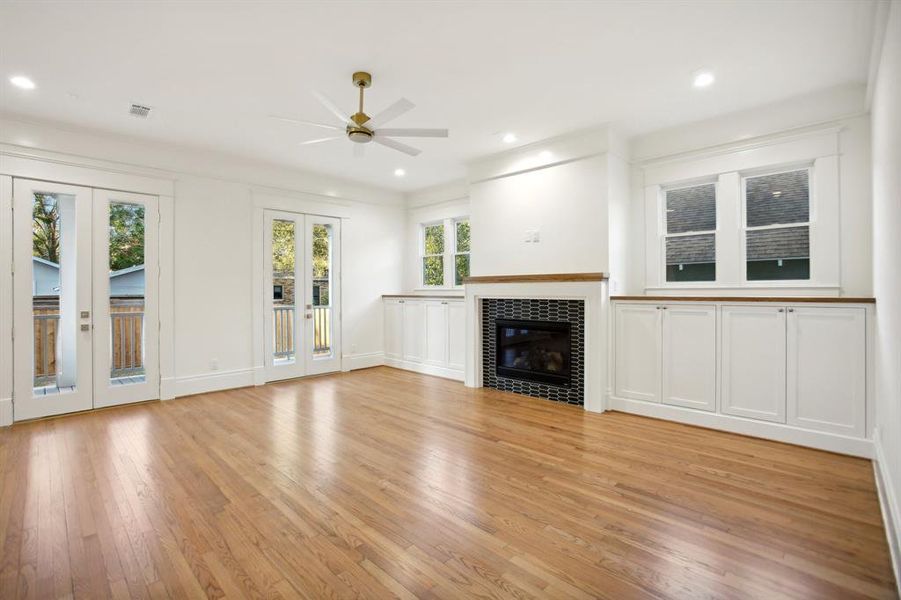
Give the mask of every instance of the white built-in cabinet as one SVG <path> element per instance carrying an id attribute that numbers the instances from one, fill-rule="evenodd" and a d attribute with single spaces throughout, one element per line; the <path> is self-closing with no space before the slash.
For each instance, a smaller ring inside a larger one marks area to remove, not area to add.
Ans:
<path id="1" fill-rule="evenodd" d="M 711 411 L 715 409 L 716 374 L 716 321 L 715 306 L 672 306 L 637 304 L 632 305 L 617 305 L 615 330 L 629 333 L 617 336 L 614 357 L 616 374 L 615 381 L 615 395 L 624 398 Z"/>
<path id="2" fill-rule="evenodd" d="M 716 410 L 716 307 L 707 305 L 665 305 L 660 308 L 662 348 L 662 404 L 712 411 Z"/>
<path id="3" fill-rule="evenodd" d="M 463 298 L 432 299 L 412 296 L 402 298 L 392 297 L 384 299 L 385 349 L 385 363 L 390 366 L 462 380 L 465 355 L 465 311 Z"/>
<path id="4" fill-rule="evenodd" d="M 866 455 L 868 446 L 860 443 L 868 438 L 867 413 L 867 306 L 835 303 L 812 304 L 667 301 L 663 303 L 617 301 L 613 311 L 613 378 L 611 408 L 855 454 Z"/>
<path id="5" fill-rule="evenodd" d="M 660 310 L 656 305 L 619 305 L 615 313 L 617 331 L 627 331 L 628 335 L 615 336 L 616 345 L 614 357 L 617 376 L 615 394 L 619 397 L 652 402 L 660 402 L 660 373 L 661 369 L 660 352 L 661 343 L 660 326 Z"/>
<path id="6" fill-rule="evenodd" d="M 768 306 L 723 306 L 722 311 L 722 413 L 731 415 L 784 423 L 786 411 L 785 391 L 786 357 L 785 308 Z"/>

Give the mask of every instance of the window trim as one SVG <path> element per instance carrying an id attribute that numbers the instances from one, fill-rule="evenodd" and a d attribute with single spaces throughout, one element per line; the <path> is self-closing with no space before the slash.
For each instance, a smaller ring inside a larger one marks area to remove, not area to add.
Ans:
<path id="1" fill-rule="evenodd" d="M 448 249 L 447 238 L 447 229 L 445 220 L 424 222 L 420 224 L 419 255 L 419 282 L 422 289 L 442 289 L 446 287 L 447 275 L 447 270 L 446 257 Z M 442 283 L 439 285 L 427 284 L 425 281 L 425 275 L 424 260 L 431 257 L 442 257 Z M 425 245 L 427 228 L 433 227 L 441 225 L 443 236 L 443 251 L 439 254 L 426 254 L 426 249 Z"/>
<path id="2" fill-rule="evenodd" d="M 815 237 L 816 210 L 815 177 L 814 164 L 810 163 L 794 164 L 784 164 L 774 168 L 739 172 L 740 184 L 739 206 L 740 214 L 739 241 L 740 245 L 740 282 L 742 286 L 790 287 L 805 286 L 812 286 L 815 270 L 815 253 L 813 249 L 813 241 Z M 751 280 L 747 279 L 747 232 L 804 227 L 808 227 L 809 253 L 809 277 L 805 279 L 791 279 Z M 748 179 L 806 170 L 808 178 L 808 221 L 785 224 L 777 224 L 748 227 L 747 222 L 747 192 L 746 183 Z"/>
<path id="3" fill-rule="evenodd" d="M 660 231 L 659 238 L 659 247 L 661 283 L 663 287 L 707 287 L 718 284 L 720 274 L 717 244 L 720 227 L 719 192 L 719 182 L 717 177 L 712 177 L 660 186 L 658 199 Z M 715 276 L 714 280 L 694 281 L 667 281 L 666 243 L 669 238 L 694 236 L 714 234 L 714 262 Z M 668 213 L 666 196 L 667 192 L 713 184 L 714 188 L 715 218 L 715 227 L 711 230 L 702 230 L 670 234 L 668 232 Z"/>

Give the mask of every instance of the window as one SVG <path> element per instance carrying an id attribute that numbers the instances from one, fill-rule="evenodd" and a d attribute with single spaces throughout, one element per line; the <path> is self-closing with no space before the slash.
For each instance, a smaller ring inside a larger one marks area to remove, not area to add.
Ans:
<path id="1" fill-rule="evenodd" d="M 710 183 L 694 186 L 665 190 L 665 240 L 666 282 L 716 281 L 716 253 L 715 249 L 716 229 L 716 184 Z"/>
<path id="2" fill-rule="evenodd" d="M 454 286 L 462 286 L 464 278 L 468 277 L 470 273 L 470 248 L 471 244 L 470 235 L 470 223 L 468 219 L 460 219 L 454 222 L 455 240 L 454 269 Z"/>
<path id="3" fill-rule="evenodd" d="M 747 281 L 810 280 L 810 169 L 802 169 L 744 178 L 745 220 L 745 257 L 746 277 Z"/>
<path id="4" fill-rule="evenodd" d="M 422 280 L 423 286 L 429 287 L 444 286 L 444 253 L 445 249 L 444 238 L 444 223 L 439 223 L 423 225 L 422 233 Z"/>

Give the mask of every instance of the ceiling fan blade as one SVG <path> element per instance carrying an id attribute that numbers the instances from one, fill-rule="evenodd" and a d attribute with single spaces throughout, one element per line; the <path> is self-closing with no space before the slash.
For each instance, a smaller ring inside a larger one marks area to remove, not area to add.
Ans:
<path id="1" fill-rule="evenodd" d="M 352 144 L 353 148 L 353 154 L 354 158 L 363 158 L 365 155 L 365 150 L 366 146 L 363 144 Z"/>
<path id="2" fill-rule="evenodd" d="M 370 130 L 372 130 L 400 116 L 416 106 L 406 98 L 402 98 L 397 101 L 364 123 L 363 126 Z"/>
<path id="3" fill-rule="evenodd" d="M 372 141 L 382 145 L 399 151 L 412 156 L 417 156 L 421 151 L 421 150 L 389 138 L 373 136 Z"/>
<path id="4" fill-rule="evenodd" d="M 311 145 L 333 140 L 339 139 L 343 136 L 330 136 L 330 137 L 315 139 L 302 142 L 298 145 Z"/>
<path id="5" fill-rule="evenodd" d="M 307 125 L 322 128 L 336 130 L 341 130 L 342 128 L 338 126 L 303 120 L 276 115 L 269 115 L 269 118 L 276 120 L 302 125 Z"/>
<path id="6" fill-rule="evenodd" d="M 355 126 L 357 125 L 351 121 L 349 116 L 338 108 L 336 104 L 323 94 L 319 92 L 313 92 L 314 97 L 327 109 L 339 119 L 344 124 L 351 124 Z"/>
<path id="7" fill-rule="evenodd" d="M 377 129 L 374 133 L 378 136 L 401 137 L 448 137 L 448 129 L 407 128 L 384 128 L 382 129 Z"/>

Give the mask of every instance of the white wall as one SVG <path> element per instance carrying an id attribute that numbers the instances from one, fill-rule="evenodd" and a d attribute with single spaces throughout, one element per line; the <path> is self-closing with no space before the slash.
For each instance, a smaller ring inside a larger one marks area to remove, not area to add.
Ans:
<path id="1" fill-rule="evenodd" d="M 872 146 L 873 218 L 873 267 L 874 293 L 877 303 L 875 354 L 877 453 L 887 511 L 893 516 L 896 577 L 899 576 L 899 529 L 901 525 L 901 415 L 901 2 L 895 0 L 889 9 L 881 59 L 874 84 L 871 108 L 873 133 Z"/>
<path id="2" fill-rule="evenodd" d="M 611 272 L 611 243 L 614 247 L 625 246 L 624 237 L 611 242 L 610 198 L 611 193 L 623 194 L 629 187 L 623 159 L 611 157 L 617 150 L 611 133 L 605 128 L 545 141 L 478 161 L 469 165 L 473 261 L 472 274 L 477 275 L 498 275 L 540 273 Z M 537 233 L 538 241 L 530 241 L 529 232 Z M 612 213 L 619 218 L 623 210 Z"/>
<path id="3" fill-rule="evenodd" d="M 839 283 L 842 295 L 867 296 L 872 295 L 872 248 L 870 242 L 870 230 L 872 223 L 870 171 L 870 123 L 865 111 L 865 88 L 861 84 L 827 90 L 771 105 L 672 128 L 637 137 L 630 141 L 633 161 L 631 212 L 630 223 L 634 234 L 629 249 L 629 293 L 642 293 L 653 283 L 647 281 L 645 272 L 647 239 L 644 188 L 646 184 L 644 173 L 649 168 L 678 172 L 677 165 L 700 161 L 712 163 L 715 156 L 732 156 L 731 162 L 740 161 L 740 153 L 764 155 L 769 144 L 799 136 L 820 127 L 833 126 L 838 128 L 840 242 L 839 247 Z M 697 175 L 717 175 L 711 172 Z"/>
<path id="4" fill-rule="evenodd" d="M 257 291 L 253 276 L 253 194 L 260 191 L 285 197 L 300 193 L 317 200 L 317 214 L 342 216 L 344 336 L 344 354 L 380 354 L 383 349 L 381 295 L 401 289 L 404 234 L 403 196 L 308 172 L 273 167 L 231 156 L 72 129 L 10 117 L 0 118 L 0 151 L 13 154 L 51 156 L 53 162 L 93 165 L 104 170 L 140 173 L 175 180 L 174 236 L 175 392 L 197 391 L 253 382 L 254 359 L 253 298 Z"/>

